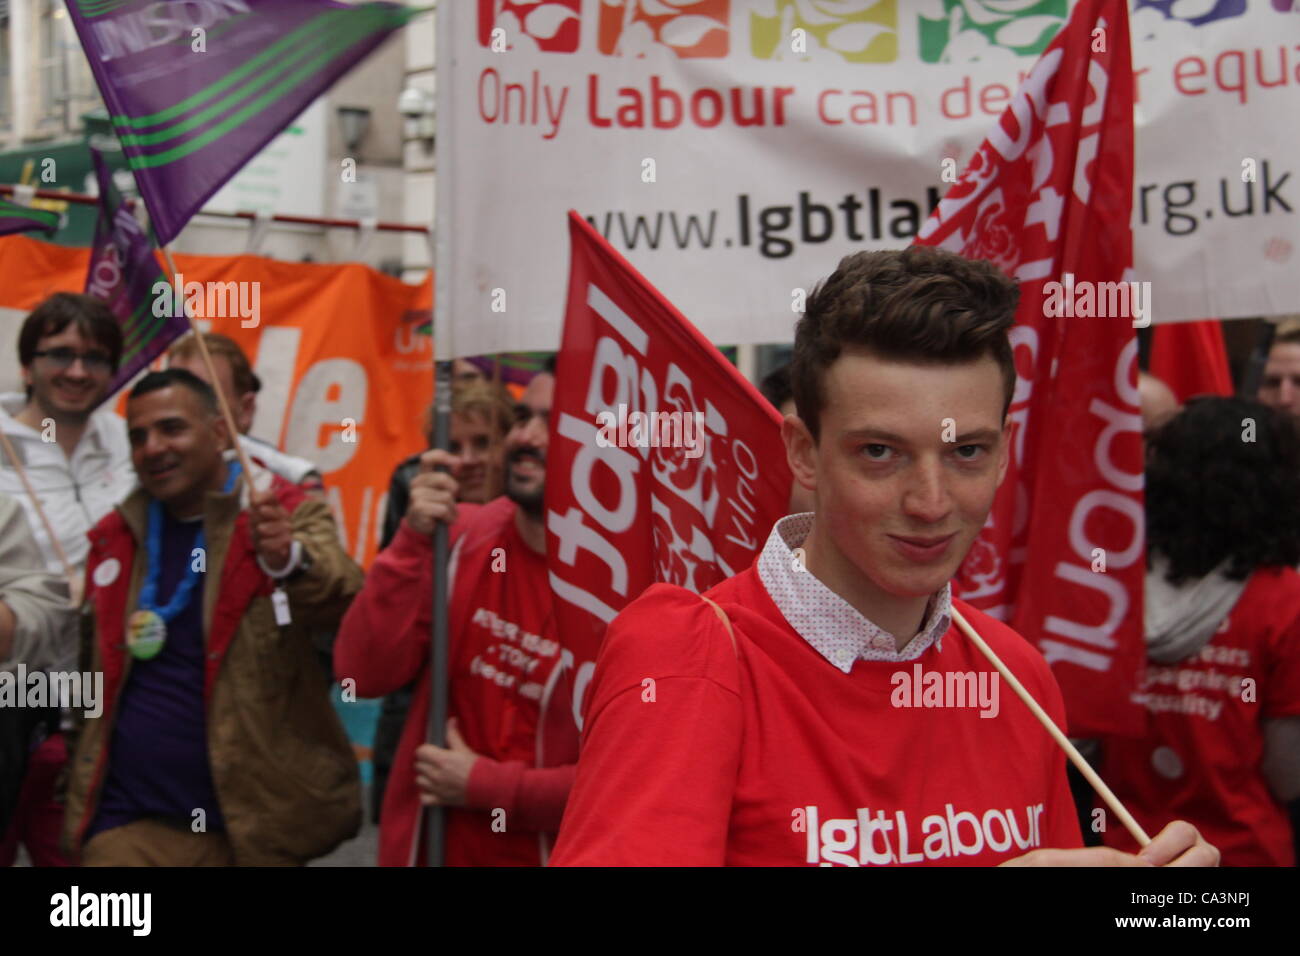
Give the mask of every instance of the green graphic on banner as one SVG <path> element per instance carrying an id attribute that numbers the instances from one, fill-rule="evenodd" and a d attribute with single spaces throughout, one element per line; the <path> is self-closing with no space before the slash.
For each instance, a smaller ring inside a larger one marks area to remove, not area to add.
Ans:
<path id="1" fill-rule="evenodd" d="M 1069 7 L 1068 0 L 942 0 L 945 16 L 942 20 L 922 16 L 918 19 L 920 56 L 924 62 L 947 63 L 976 61 L 1004 50 L 1022 56 L 1038 55 L 1045 49 L 1066 21 Z"/>

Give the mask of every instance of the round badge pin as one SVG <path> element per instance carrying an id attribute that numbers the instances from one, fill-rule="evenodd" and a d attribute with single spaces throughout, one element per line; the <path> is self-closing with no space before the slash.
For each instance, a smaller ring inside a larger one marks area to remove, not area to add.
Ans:
<path id="1" fill-rule="evenodd" d="M 91 579 L 97 587 L 105 588 L 117 580 L 121 569 L 121 565 L 118 559 L 109 557 L 96 566 Z"/>
<path id="2" fill-rule="evenodd" d="M 132 614 L 127 622 L 126 639 L 128 648 L 133 657 L 140 660 L 150 660 L 161 651 L 166 639 L 166 623 L 155 611 L 139 610 Z"/>
<path id="3" fill-rule="evenodd" d="M 1168 746 L 1159 746 L 1152 752 L 1151 761 L 1153 768 L 1162 776 L 1168 779 L 1177 779 L 1183 775 L 1184 769 L 1183 762 L 1178 753 Z"/>

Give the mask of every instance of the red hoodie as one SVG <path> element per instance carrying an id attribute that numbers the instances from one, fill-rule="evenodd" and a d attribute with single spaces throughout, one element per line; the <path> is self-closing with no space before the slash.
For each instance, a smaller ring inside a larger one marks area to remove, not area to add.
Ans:
<path id="1" fill-rule="evenodd" d="M 453 531 L 453 584 L 449 609 L 450 655 L 450 715 L 456 718 L 466 743 L 479 754 L 468 783 L 467 808 L 447 811 L 446 860 L 447 865 L 537 865 L 545 862 L 550 833 L 556 832 L 575 770 L 578 732 L 569 712 L 544 557 L 528 547 L 515 526 L 515 504 L 502 497 L 482 507 L 460 506 L 461 517 Z M 359 696 L 377 698 L 415 681 L 415 693 L 396 754 L 381 813 L 379 865 L 402 866 L 424 861 L 418 844 L 420 808 L 414 774 L 414 751 L 424 741 L 430 697 L 429 657 L 433 558 L 431 537 L 415 533 L 405 521 L 389 546 L 375 559 L 362 590 L 344 618 L 335 648 L 335 676 L 354 679 Z"/>
<path id="2" fill-rule="evenodd" d="M 1272 567 L 1255 570 L 1235 605 L 1207 643 L 1195 654 L 1172 665 L 1148 661 L 1144 684 L 1134 696 L 1149 712 L 1146 734 L 1138 739 L 1110 738 L 1105 741 L 1105 779 L 1147 832 L 1155 832 L 1172 818 L 1194 823 L 1205 839 L 1219 848 L 1224 866 L 1295 866 L 1292 833 L 1287 808 L 1273 796 L 1261 767 L 1264 751 L 1263 722 L 1300 716 L 1300 575 L 1289 568 Z M 1106 844 L 1131 852 L 1135 843 L 1123 828 L 1111 826 L 1103 833 Z"/>

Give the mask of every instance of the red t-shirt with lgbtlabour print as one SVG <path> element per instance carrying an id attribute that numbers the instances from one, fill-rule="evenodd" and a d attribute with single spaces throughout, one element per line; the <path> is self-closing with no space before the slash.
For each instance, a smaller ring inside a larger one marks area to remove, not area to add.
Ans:
<path id="1" fill-rule="evenodd" d="M 600 653 L 586 709 L 582 756 L 552 861 L 556 865 L 992 865 L 1039 847 L 1078 848 L 1081 840 L 1062 755 L 1040 724 L 1008 688 L 1000 688 L 995 708 L 925 706 L 925 673 L 968 674 L 988 687 L 997 673 L 954 627 L 914 661 L 855 660 L 847 675 L 826 660 L 787 622 L 761 582 L 756 565 L 707 592 L 725 610 L 734 627 L 736 648 L 712 608 L 684 588 L 655 584 L 614 619 Z M 1065 725 L 1061 695 L 1044 660 L 1027 642 L 1004 625 L 956 600 L 965 616 L 1060 725 Z M 905 696 L 897 674 L 922 675 Z"/>
<path id="2" fill-rule="evenodd" d="M 1288 810 L 1274 798 L 1260 769 L 1264 746 L 1262 721 L 1300 716 L 1300 575 L 1288 568 L 1257 569 L 1223 624 L 1198 654 L 1170 666 L 1149 662 L 1144 684 L 1134 697 L 1150 714 L 1147 734 L 1139 739 L 1106 739 L 1104 778 L 1146 831 L 1153 834 L 1173 819 L 1189 820 L 1220 853 L 1223 866 L 1294 866 L 1295 860 Z M 1108 827 L 1104 834 L 1106 844 L 1131 851 L 1134 844 L 1122 827 Z"/>
<path id="3" fill-rule="evenodd" d="M 461 506 L 462 519 L 453 530 L 455 568 L 450 603 L 449 716 L 456 718 L 467 745 L 485 758 L 474 763 L 467 785 L 466 808 L 450 808 L 446 814 L 445 864 L 450 865 L 537 865 L 545 861 L 546 835 L 557 830 L 576 760 L 577 734 L 564 681 L 558 673 L 561 658 L 544 558 L 525 543 L 513 521 L 517 505 L 501 497 L 483 507 Z M 415 693 L 395 758 L 381 816 L 379 865 L 409 865 L 423 860 L 418 797 L 413 770 L 415 750 L 424 739 L 430 697 L 429 650 L 433 559 L 431 537 L 416 533 L 404 522 L 389 547 L 375 559 L 364 586 L 343 620 L 335 652 L 336 676 L 354 679 L 359 696 L 377 697 L 414 681 Z"/>

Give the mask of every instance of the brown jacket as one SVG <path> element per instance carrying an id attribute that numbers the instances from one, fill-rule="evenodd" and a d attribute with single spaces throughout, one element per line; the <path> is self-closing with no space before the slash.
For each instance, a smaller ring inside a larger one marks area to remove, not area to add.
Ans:
<path id="1" fill-rule="evenodd" d="M 293 621 L 283 628 L 276 625 L 270 595 L 276 584 L 259 568 L 240 497 L 247 478 L 242 476 L 231 494 L 209 493 L 205 507 L 206 564 L 203 597 L 207 665 L 202 692 L 206 699 L 208 756 L 227 835 L 238 865 L 300 864 L 324 854 L 357 833 L 360 822 L 360 783 L 356 759 L 333 706 L 309 634 L 320 627 L 335 627 L 362 584 L 362 571 L 341 548 L 329 506 L 321 500 L 305 499 L 299 488 L 275 476 L 272 488 L 291 515 L 294 537 L 301 542 L 311 567 L 284 583 Z M 65 852 L 75 859 L 95 814 L 105 775 L 118 699 L 127 681 L 132 660 L 124 644 L 125 620 L 136 607 L 146 565 L 147 495 L 139 488 L 92 530 L 82 620 L 93 669 L 104 673 L 104 710 L 100 718 L 84 720 L 71 759 L 63 838 Z"/>

